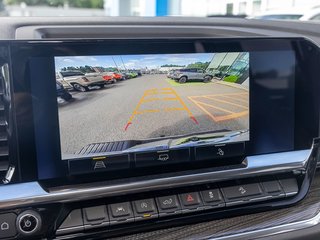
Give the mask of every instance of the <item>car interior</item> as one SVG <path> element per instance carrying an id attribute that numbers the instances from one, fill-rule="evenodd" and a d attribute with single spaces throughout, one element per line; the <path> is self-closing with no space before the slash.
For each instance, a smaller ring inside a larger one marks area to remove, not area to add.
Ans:
<path id="1" fill-rule="evenodd" d="M 0 17 L 0 239 L 124 239 L 128 240 L 157 239 L 213 239 L 226 240 L 249 239 L 320 239 L 320 138 L 320 84 L 318 71 L 320 60 L 320 23 L 312 21 L 271 20 L 231 17 L 199 17 L 177 16 L 147 17 Z"/>

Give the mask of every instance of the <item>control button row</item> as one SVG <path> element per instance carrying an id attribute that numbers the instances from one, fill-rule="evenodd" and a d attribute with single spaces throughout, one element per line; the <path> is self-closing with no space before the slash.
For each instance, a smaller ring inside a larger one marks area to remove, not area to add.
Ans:
<path id="1" fill-rule="evenodd" d="M 190 161 L 191 152 L 190 148 L 183 148 L 181 149 L 175 149 L 147 152 L 138 152 L 133 154 L 133 159 L 129 159 L 129 154 L 119 154 L 108 156 L 95 157 L 91 158 L 86 158 L 79 160 L 69 160 L 68 165 L 70 174 L 79 174 L 91 172 L 111 171 L 118 170 L 129 169 L 131 160 L 137 168 L 143 167 L 164 166 L 172 164 L 177 164 Z M 203 161 L 244 155 L 245 147 L 244 143 L 233 143 L 231 144 L 223 144 L 212 146 L 205 146 L 195 147 L 195 161 Z"/>
<path id="2" fill-rule="evenodd" d="M 0 239 L 9 238 L 16 236 L 18 233 L 25 236 L 31 236 L 37 233 L 41 229 L 42 223 L 41 216 L 35 211 L 31 210 L 27 210 L 19 214 L 18 216 L 14 213 L 10 213 L 0 214 Z"/>
<path id="3" fill-rule="evenodd" d="M 261 201 L 273 198 L 291 196 L 298 193 L 298 187 L 296 179 L 292 179 L 274 180 L 254 183 L 240 184 L 236 185 L 191 192 L 138 200 L 97 206 L 74 210 L 69 215 L 57 231 L 57 234 L 63 234 L 91 229 L 93 228 L 132 222 L 149 219 L 209 209 L 225 207 L 257 201 Z"/>

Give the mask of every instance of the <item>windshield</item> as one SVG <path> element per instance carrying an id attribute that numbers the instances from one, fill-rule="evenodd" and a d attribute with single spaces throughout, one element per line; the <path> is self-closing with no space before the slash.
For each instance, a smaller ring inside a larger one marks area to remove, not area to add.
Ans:
<path id="1" fill-rule="evenodd" d="M 286 19 L 297 20 L 303 16 L 302 14 L 276 14 L 272 15 L 266 15 L 259 17 L 256 18 L 261 19 L 267 20 L 271 19 L 278 19 L 278 20 L 282 19 Z"/>
<path id="2" fill-rule="evenodd" d="M 80 76 L 81 76 L 85 75 L 81 72 L 71 71 L 69 72 L 61 72 L 61 75 L 64 77 Z"/>
<path id="3" fill-rule="evenodd" d="M 268 20 L 301 20 L 299 19 L 319 21 L 319 18 L 313 17 L 320 14 L 320 4 L 319 0 L 294 0 L 296 1 L 288 0 L 227 0 L 135 0 L 83 0 L 79 1 L 73 0 L 0 0 L 0 16 L 56 16 L 60 17 L 69 16 L 144 16 L 151 17 L 174 16 L 211 17 L 253 18 Z M 302 16 L 311 16 L 306 18 Z"/>

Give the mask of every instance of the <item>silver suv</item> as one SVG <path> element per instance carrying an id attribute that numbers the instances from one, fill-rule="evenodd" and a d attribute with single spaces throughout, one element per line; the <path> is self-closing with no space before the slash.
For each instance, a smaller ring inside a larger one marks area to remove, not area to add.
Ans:
<path id="1" fill-rule="evenodd" d="M 174 73 L 173 79 L 180 83 L 185 83 L 188 81 L 192 80 L 196 80 L 204 82 L 209 82 L 212 80 L 213 76 L 211 73 L 206 72 L 202 69 L 192 68 L 186 68 L 184 69 L 176 70 Z"/>

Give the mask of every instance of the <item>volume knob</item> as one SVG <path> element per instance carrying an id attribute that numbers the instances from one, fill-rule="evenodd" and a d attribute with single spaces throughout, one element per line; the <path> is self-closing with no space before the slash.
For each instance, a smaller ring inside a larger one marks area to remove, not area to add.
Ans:
<path id="1" fill-rule="evenodd" d="M 24 235 L 32 235 L 36 233 L 41 229 L 41 225 L 42 221 L 41 220 L 41 216 L 36 212 L 32 210 L 28 210 L 23 212 L 17 217 L 17 228 L 20 233 Z"/>

